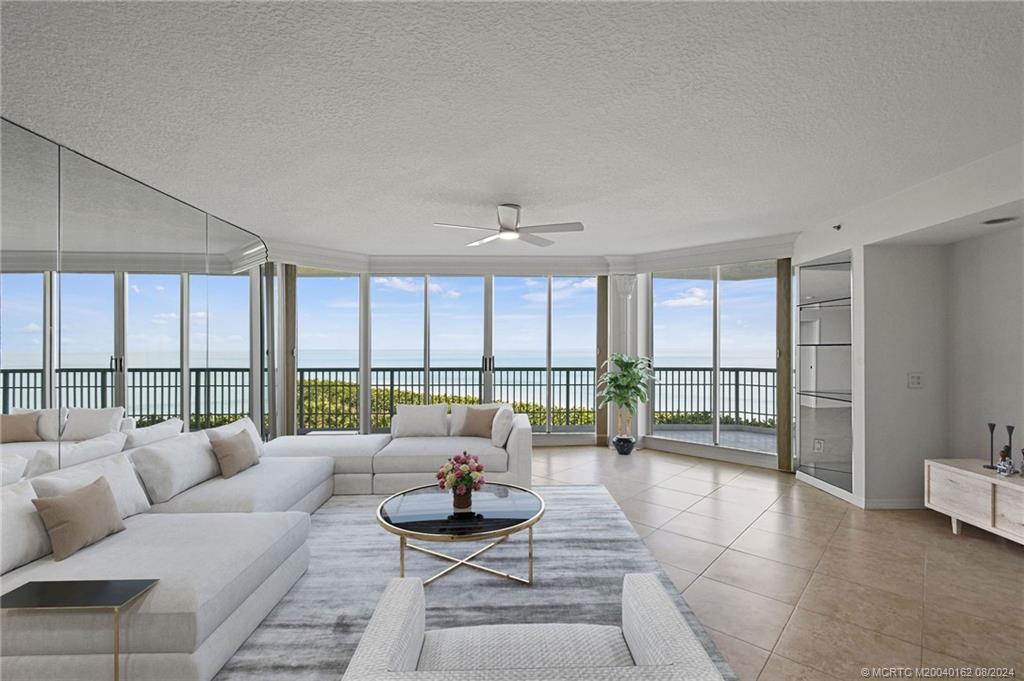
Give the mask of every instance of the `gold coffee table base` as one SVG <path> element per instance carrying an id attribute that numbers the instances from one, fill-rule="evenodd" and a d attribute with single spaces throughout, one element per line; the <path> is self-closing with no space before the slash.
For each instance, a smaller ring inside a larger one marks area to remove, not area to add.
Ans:
<path id="1" fill-rule="evenodd" d="M 472 568 L 530 586 L 533 582 L 533 525 L 526 529 L 528 533 L 528 576 L 524 578 L 473 562 L 472 560 L 494 547 L 504 542 L 509 535 L 502 536 L 495 541 L 475 551 L 464 558 L 458 558 L 414 544 L 410 544 L 405 536 L 400 536 L 400 576 L 405 578 L 405 554 L 406 548 L 454 563 L 443 570 L 423 581 L 423 585 L 426 586 L 446 575 L 463 566 Z"/>

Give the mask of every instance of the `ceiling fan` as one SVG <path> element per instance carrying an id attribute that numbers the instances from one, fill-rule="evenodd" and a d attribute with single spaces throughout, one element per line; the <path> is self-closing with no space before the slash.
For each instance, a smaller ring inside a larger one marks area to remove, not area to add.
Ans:
<path id="1" fill-rule="evenodd" d="M 559 233 L 584 231 L 584 225 L 579 222 L 549 224 L 526 226 L 520 226 L 520 218 L 521 206 L 517 204 L 502 204 L 497 207 L 497 228 L 461 225 L 442 223 L 434 223 L 435 227 L 475 230 L 493 232 L 490 235 L 467 244 L 466 247 L 476 247 L 499 239 L 504 240 L 520 240 L 533 245 L 543 247 L 553 245 L 553 241 L 535 235 L 541 233 Z"/>

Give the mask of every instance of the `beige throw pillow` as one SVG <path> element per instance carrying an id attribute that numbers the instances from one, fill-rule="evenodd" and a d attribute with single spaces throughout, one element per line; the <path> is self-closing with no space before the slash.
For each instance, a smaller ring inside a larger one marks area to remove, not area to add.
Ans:
<path id="1" fill-rule="evenodd" d="M 109 535 L 126 529 L 106 478 L 101 477 L 86 486 L 62 496 L 31 499 L 49 535 L 55 560 L 60 561 L 72 555 L 80 549 L 95 543 Z"/>
<path id="2" fill-rule="evenodd" d="M 229 478 L 246 469 L 259 463 L 259 453 L 249 433 L 243 430 L 232 435 L 226 436 L 212 432 L 208 433 L 213 450 L 221 469 L 221 475 L 225 478 Z"/>
<path id="3" fill-rule="evenodd" d="M 0 415 L 0 443 L 31 442 L 40 440 L 37 430 L 37 424 L 40 415 L 37 411 L 17 414 Z"/>
<path id="4" fill-rule="evenodd" d="M 467 410 L 464 423 L 461 432 L 462 436 L 471 437 L 491 438 L 493 421 L 498 409 L 497 407 L 493 408 L 471 408 Z"/>

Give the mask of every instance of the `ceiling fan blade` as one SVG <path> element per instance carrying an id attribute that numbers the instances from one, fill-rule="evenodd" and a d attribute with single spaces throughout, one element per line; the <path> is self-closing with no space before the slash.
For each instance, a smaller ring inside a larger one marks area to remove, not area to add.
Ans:
<path id="1" fill-rule="evenodd" d="M 449 228 L 464 229 L 469 230 L 492 231 L 497 231 L 493 228 L 474 226 L 460 225 L 444 223 L 433 223 L 433 226 L 438 227 Z"/>
<path id="2" fill-rule="evenodd" d="M 467 247 L 476 247 L 493 241 L 499 239 L 499 235 L 496 233 L 489 236 L 485 237 L 476 241 L 466 244 Z"/>
<path id="3" fill-rule="evenodd" d="M 579 222 L 574 222 L 570 223 L 561 223 L 526 226 L 519 229 L 520 233 L 549 233 L 576 232 L 584 230 L 584 225 Z"/>
<path id="4" fill-rule="evenodd" d="M 536 246 L 544 247 L 552 245 L 554 242 L 550 240 L 530 234 L 524 233 L 520 229 L 519 240 L 532 244 Z"/>

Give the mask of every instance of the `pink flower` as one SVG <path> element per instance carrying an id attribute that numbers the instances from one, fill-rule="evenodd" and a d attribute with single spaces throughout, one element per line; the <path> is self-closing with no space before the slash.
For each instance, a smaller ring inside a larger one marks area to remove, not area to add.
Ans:
<path id="1" fill-rule="evenodd" d="M 461 484 L 455 488 L 455 494 L 460 495 L 464 495 L 467 493 L 467 489 L 465 485 Z"/>
<path id="2" fill-rule="evenodd" d="M 443 480 L 445 476 L 444 476 L 443 472 L 439 471 L 438 471 L 436 475 L 436 478 L 439 480 Z"/>
<path id="3" fill-rule="evenodd" d="M 474 491 L 478 491 L 480 490 L 483 483 L 482 479 L 477 481 L 477 482 L 473 484 L 473 489 Z"/>
<path id="4" fill-rule="evenodd" d="M 438 481 L 438 485 L 440 489 L 444 489 L 445 485 L 445 481 L 443 479 Z"/>

